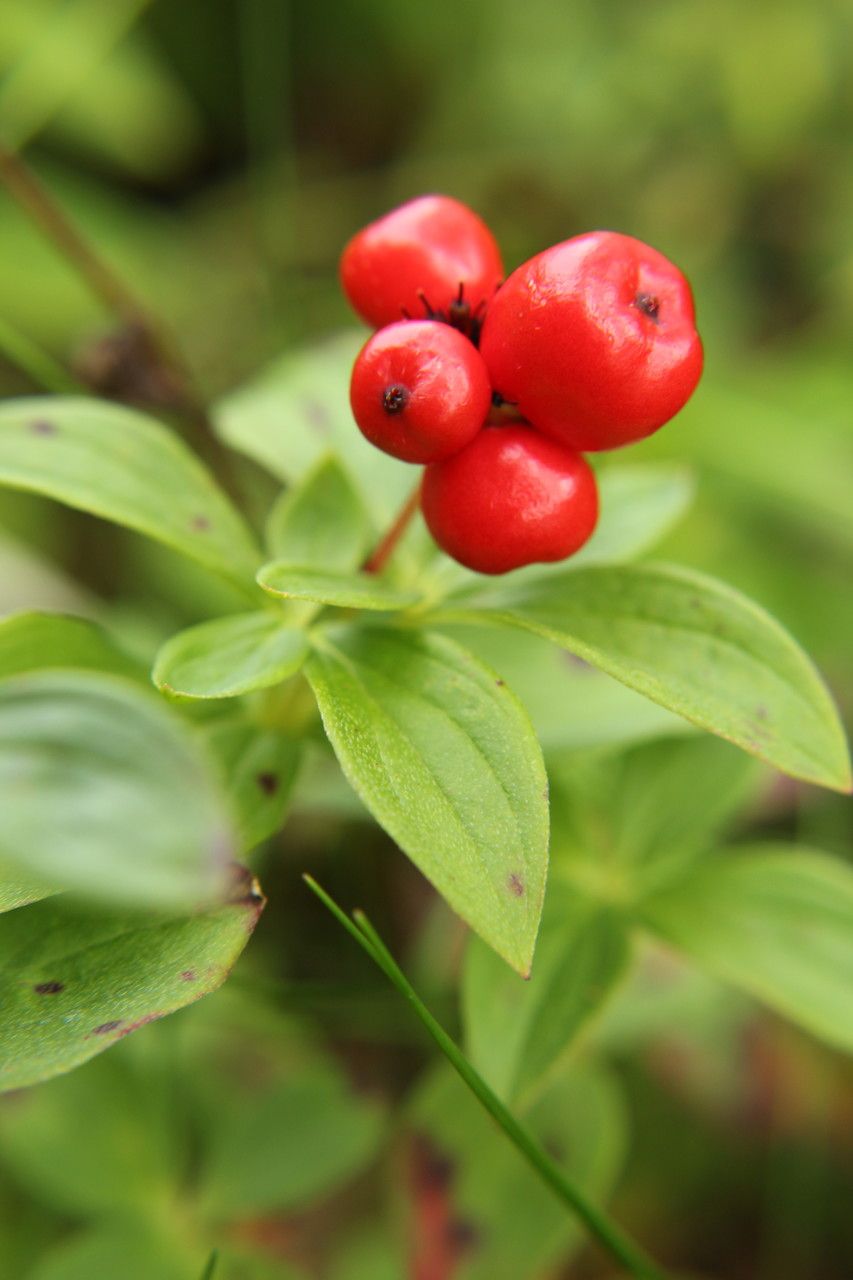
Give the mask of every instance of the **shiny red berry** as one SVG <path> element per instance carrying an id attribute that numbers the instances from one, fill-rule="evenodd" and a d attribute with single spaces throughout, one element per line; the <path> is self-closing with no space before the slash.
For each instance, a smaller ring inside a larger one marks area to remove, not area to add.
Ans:
<path id="1" fill-rule="evenodd" d="M 597 231 L 568 240 L 535 256 L 512 273 L 493 299 L 483 326 L 480 348 L 496 391 L 541 431 L 574 448 L 590 451 L 613 448 L 645 437 L 667 422 L 687 401 L 699 380 L 703 361 L 702 346 L 696 330 L 691 290 L 683 274 L 663 255 L 637 239 L 613 232 Z"/>
<path id="2" fill-rule="evenodd" d="M 560 561 L 577 551 L 586 542 L 595 528 L 598 512 L 597 485 L 591 468 L 578 453 L 517 423 L 506 427 L 485 427 L 467 447 L 448 460 L 426 467 L 422 489 L 422 511 L 431 533 L 443 550 L 466 567 L 485 574 L 500 574 L 534 562 Z"/>
<path id="3" fill-rule="evenodd" d="M 443 195 L 427 195 L 412 200 L 367 226 L 353 237 L 343 251 L 340 269 L 343 288 L 353 308 L 368 323 L 378 328 L 408 315 L 415 318 L 433 314 L 452 321 L 454 309 L 463 311 L 461 328 L 466 317 L 476 316 L 492 298 L 504 275 L 499 249 L 488 227 L 468 206 Z"/>
<path id="4" fill-rule="evenodd" d="M 450 457 L 469 443 L 483 426 L 491 405 L 491 390 L 483 359 L 469 340 L 445 323 L 430 321 L 401 321 L 379 330 L 365 345 L 354 363 L 350 391 L 351 404 L 356 423 L 369 441 L 388 454 L 411 463 L 429 463 Z"/>

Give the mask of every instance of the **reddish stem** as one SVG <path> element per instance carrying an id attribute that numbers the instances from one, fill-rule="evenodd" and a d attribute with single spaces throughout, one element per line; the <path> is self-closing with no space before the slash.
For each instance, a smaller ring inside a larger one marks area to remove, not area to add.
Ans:
<path id="1" fill-rule="evenodd" d="M 419 480 L 415 487 L 404 503 L 391 525 L 372 552 L 363 567 L 363 571 L 369 574 L 379 574 L 383 570 L 418 509 L 420 500 L 421 485 Z"/>

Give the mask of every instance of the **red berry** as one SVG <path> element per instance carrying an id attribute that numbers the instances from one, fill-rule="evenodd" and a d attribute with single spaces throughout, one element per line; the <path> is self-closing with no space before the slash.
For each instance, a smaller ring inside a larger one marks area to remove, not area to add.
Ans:
<path id="1" fill-rule="evenodd" d="M 368 323 L 379 328 L 405 316 L 420 317 L 427 314 L 450 318 L 454 307 L 461 302 L 466 314 L 473 315 L 490 301 L 504 276 L 499 249 L 488 227 L 468 206 L 442 195 L 427 195 L 409 201 L 363 229 L 352 238 L 343 252 L 340 271 L 343 288 L 353 308 Z"/>
<path id="2" fill-rule="evenodd" d="M 593 532 L 598 516 L 598 497 L 594 473 L 578 453 L 520 424 L 504 427 L 486 427 L 466 448 L 448 460 L 426 467 L 422 490 L 422 509 L 427 524 L 438 545 L 456 560 L 479 573 L 498 574 L 535 562 L 562 560 L 577 551 Z"/>
<path id="3" fill-rule="evenodd" d="M 690 288 L 683 274 L 664 256 L 639 240 L 619 233 L 598 231 L 568 240 L 535 256 L 512 273 L 494 298 L 483 326 L 480 348 L 496 391 L 539 429 L 574 448 L 591 451 L 617 447 L 645 437 L 667 422 L 688 400 L 700 377 L 703 359 Z"/>
<path id="4" fill-rule="evenodd" d="M 483 426 L 491 404 L 491 391 L 484 362 L 473 344 L 459 332 L 440 321 L 401 321 L 383 328 L 368 340 L 355 362 L 351 379 L 350 396 L 354 417 L 364 436 L 380 449 L 406 462 L 426 463 L 448 458 L 469 443 Z"/>

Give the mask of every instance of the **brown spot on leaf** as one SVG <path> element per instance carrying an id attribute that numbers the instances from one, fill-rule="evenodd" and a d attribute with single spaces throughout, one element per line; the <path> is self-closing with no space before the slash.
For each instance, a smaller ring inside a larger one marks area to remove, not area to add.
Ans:
<path id="1" fill-rule="evenodd" d="M 436 1190 L 443 1190 L 449 1187 L 455 1174 L 455 1164 L 451 1157 L 442 1151 L 426 1135 L 418 1134 L 413 1138 L 412 1150 L 416 1180 L 421 1187 Z"/>
<path id="2" fill-rule="evenodd" d="M 259 787 L 265 794 L 271 796 L 275 794 L 278 789 L 279 781 L 275 773 L 268 771 L 264 771 L 257 775 L 256 780 Z"/>
<path id="3" fill-rule="evenodd" d="M 543 1139 L 543 1146 L 545 1150 L 552 1159 L 558 1162 L 564 1161 L 566 1157 L 566 1151 L 562 1142 L 556 1137 L 550 1136 Z"/>
<path id="4" fill-rule="evenodd" d="M 121 1025 L 121 1020 L 114 1020 L 112 1021 L 108 1021 L 94 1028 L 94 1034 L 101 1035 L 108 1034 L 118 1029 Z"/>
<path id="5" fill-rule="evenodd" d="M 307 422 L 318 434 L 327 435 L 330 427 L 330 417 L 328 411 L 322 403 L 307 398 L 303 403 L 305 418 Z"/>
<path id="6" fill-rule="evenodd" d="M 565 663 L 571 668 L 592 671 L 592 666 L 587 661 L 572 653 L 566 651 L 562 651 L 562 657 Z"/>
<path id="7" fill-rule="evenodd" d="M 35 985 L 34 989 L 37 994 L 44 995 L 61 993 L 64 989 L 64 983 L 57 981 L 49 981 L 41 983 Z"/>
<path id="8" fill-rule="evenodd" d="M 763 704 L 756 707 L 755 712 L 755 717 L 758 722 L 766 722 L 769 718 L 769 711 Z"/>
<path id="9" fill-rule="evenodd" d="M 181 972 L 180 975 L 181 979 L 186 982 L 192 982 L 196 981 L 197 977 L 196 971 L 192 969 L 188 969 Z"/>
<path id="10" fill-rule="evenodd" d="M 33 434 L 44 436 L 51 436 L 57 434 L 57 427 L 49 421 L 44 419 L 36 419 L 29 424 L 30 430 Z"/>
<path id="11" fill-rule="evenodd" d="M 522 897 L 525 892 L 524 880 L 516 873 L 511 873 L 507 880 L 507 888 L 512 895 L 518 898 Z"/>
<path id="12" fill-rule="evenodd" d="M 505 687 L 505 681 L 500 678 L 495 680 L 496 687 Z"/>
<path id="13" fill-rule="evenodd" d="M 199 532 L 205 532 L 209 530 L 212 525 L 207 515 L 199 514 L 192 517 L 190 524 L 192 529 Z"/>
<path id="14" fill-rule="evenodd" d="M 480 1228 L 470 1220 L 458 1218 L 452 1220 L 448 1225 L 448 1237 L 450 1242 L 454 1247 L 457 1254 L 469 1253 L 482 1243 L 483 1234 Z"/>

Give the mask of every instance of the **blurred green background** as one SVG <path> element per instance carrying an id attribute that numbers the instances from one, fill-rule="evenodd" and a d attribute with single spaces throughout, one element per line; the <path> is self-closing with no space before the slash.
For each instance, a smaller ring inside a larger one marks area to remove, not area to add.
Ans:
<path id="1" fill-rule="evenodd" d="M 391 0 L 4 0 L 0 9 L 0 141 L 21 152 L 88 237 L 177 336 L 208 398 L 220 397 L 284 351 L 352 325 L 335 278 L 340 247 L 364 223 L 414 194 L 441 190 L 471 203 L 495 229 L 509 270 L 540 248 L 597 226 L 643 237 L 678 262 L 693 282 L 708 365 L 691 405 L 660 436 L 630 450 L 630 458 L 686 460 L 698 483 L 695 505 L 662 548 L 665 557 L 708 569 L 766 604 L 810 651 L 851 719 L 853 626 L 853 8 L 847 0 L 471 0 L 402 5 Z M 341 1280 L 397 1278 L 399 1122 L 382 1175 L 366 1173 L 341 1201 L 336 1180 L 376 1153 L 379 1121 L 370 1109 L 346 1116 L 352 1159 L 293 1195 L 251 1196 L 223 1235 L 220 1203 L 235 1204 L 223 1173 L 192 1231 L 174 1209 L 201 1163 L 206 1134 L 239 1162 L 241 1130 L 232 1113 L 236 1071 L 245 1126 L 266 1127 L 251 1110 L 255 1077 L 274 1095 L 280 1073 L 308 1088 L 306 1033 L 332 1046 L 367 1093 L 399 1098 L 426 1056 L 379 980 L 361 968 L 355 994 L 314 991 L 317 980 L 350 981 L 351 953 L 296 889 L 295 871 L 316 852 L 343 897 L 368 901 L 381 921 L 395 895 L 429 922 L 409 954 L 448 1019 L 454 1018 L 449 922 L 357 813 L 326 804 L 320 819 L 305 804 L 281 845 L 299 850 L 299 866 L 268 854 L 265 883 L 273 898 L 251 956 L 227 993 L 7 1108 L 0 1126 L 0 1277 L 29 1280 L 125 1277 L 182 1276 L 199 1274 L 211 1243 L 227 1241 L 233 1277 L 316 1275 Z M 610 1029 L 612 1064 L 628 1097 L 634 1139 L 615 1207 L 665 1256 L 692 1273 L 758 1280 L 840 1280 L 853 1272 L 850 1202 L 853 1123 L 848 1069 L 839 1058 L 687 974 L 675 974 L 657 1013 Z M 0 494 L 0 613 L 23 607 L 69 608 L 112 618 L 144 653 L 168 631 L 219 607 L 220 593 L 163 552 L 38 499 Z M 36 391 L 14 353 L 30 341 L 84 378 L 98 364 L 116 326 L 61 256 L 0 191 L 0 395 Z M 853 824 L 848 801 L 764 776 L 738 821 L 745 832 L 790 836 L 849 857 Z M 535 1275 L 605 1276 L 600 1264 L 585 1257 L 564 1272 L 549 1258 Z M 200 1100 L 194 1083 L 213 1053 L 216 1063 Z M 81 1143 L 100 1173 L 77 1171 Z M 320 1047 L 336 1106 L 340 1084 Z M 323 1150 L 324 1137 L 308 1132 L 305 1150 Z M 259 510 L 269 491 L 253 472 Z M 250 1048 L 235 1067 L 234 1036 Z"/>

